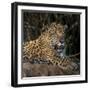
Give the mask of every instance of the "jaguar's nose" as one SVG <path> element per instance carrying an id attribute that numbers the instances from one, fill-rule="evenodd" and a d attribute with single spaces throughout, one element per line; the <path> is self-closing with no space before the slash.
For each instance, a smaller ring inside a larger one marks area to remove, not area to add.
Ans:
<path id="1" fill-rule="evenodd" d="M 61 44 L 64 43 L 64 37 L 61 37 L 59 41 L 60 41 Z"/>

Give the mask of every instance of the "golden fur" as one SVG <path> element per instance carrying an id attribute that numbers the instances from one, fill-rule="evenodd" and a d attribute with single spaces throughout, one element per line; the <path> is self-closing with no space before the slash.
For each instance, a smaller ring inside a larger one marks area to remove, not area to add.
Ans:
<path id="1" fill-rule="evenodd" d="M 35 40 L 29 42 L 26 44 L 25 42 L 23 49 L 24 57 L 27 56 L 29 60 L 33 58 L 44 59 L 49 60 L 53 61 L 51 60 L 55 59 L 55 55 L 56 55 L 55 51 L 52 45 L 53 44 L 57 44 L 57 46 L 60 42 L 59 41 L 60 37 L 62 37 L 63 33 L 63 26 L 60 24 L 53 23 L 49 26 L 48 26 L 47 30 L 40 35 L 39 38 L 38 38 Z"/>
<path id="2" fill-rule="evenodd" d="M 46 60 L 50 62 L 54 65 L 63 66 L 65 70 L 66 66 L 73 64 L 74 65 L 75 65 L 71 60 L 70 58 L 66 58 L 65 56 L 65 58 L 59 57 L 57 57 L 56 51 L 53 47 L 53 45 L 58 44 L 56 45 L 60 45 L 60 42 L 59 41 L 62 36 L 63 36 L 64 30 L 63 25 L 54 23 L 53 23 L 49 26 L 47 26 L 47 30 L 44 31 L 46 32 L 44 32 L 35 40 L 27 42 L 23 44 L 23 58 L 28 58 L 28 60 L 36 59 L 40 60 L 38 59 L 42 60 Z"/>
<path id="3" fill-rule="evenodd" d="M 67 74 L 65 75 L 70 74 L 79 74 L 79 70 L 77 71 L 78 66 L 77 65 L 77 64 L 73 62 L 70 58 L 66 57 L 62 58 L 61 57 L 57 57 L 56 51 L 53 46 L 53 45 L 58 44 L 56 45 L 60 45 L 60 42 L 59 41 L 62 36 L 63 36 L 63 32 L 64 30 L 63 25 L 54 23 L 53 23 L 49 26 L 47 26 L 44 28 L 41 29 L 45 29 L 45 32 L 41 32 L 43 33 L 35 40 L 32 40 L 28 42 L 23 43 L 23 59 L 25 60 L 26 57 L 28 61 L 30 61 L 34 59 L 43 60 L 44 60 L 48 61 L 52 63 L 52 65 L 44 64 L 33 64 L 26 62 L 27 63 L 23 63 L 23 77 L 28 76 L 42 76 L 46 75 L 44 76 L 51 75 L 62 75 Z"/>

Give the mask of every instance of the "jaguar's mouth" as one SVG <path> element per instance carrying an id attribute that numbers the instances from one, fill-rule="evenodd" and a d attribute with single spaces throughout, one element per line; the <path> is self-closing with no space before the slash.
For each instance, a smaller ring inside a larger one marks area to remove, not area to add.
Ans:
<path id="1" fill-rule="evenodd" d="M 64 39 L 61 39 L 58 44 L 55 45 L 54 48 L 56 51 L 57 55 L 63 57 L 64 55 L 64 50 L 65 46 Z"/>

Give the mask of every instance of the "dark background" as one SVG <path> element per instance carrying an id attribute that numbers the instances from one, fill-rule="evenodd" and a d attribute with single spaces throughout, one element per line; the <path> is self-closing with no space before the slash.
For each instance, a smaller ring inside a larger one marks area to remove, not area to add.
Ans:
<path id="1" fill-rule="evenodd" d="M 54 13 L 42 12 L 44 13 L 36 12 L 23 11 L 23 42 L 27 42 L 28 41 L 37 39 L 39 37 L 43 31 L 42 30 L 43 25 L 46 26 L 44 25 L 49 25 L 53 22 L 60 23 L 64 25 L 65 25 L 65 29 L 64 33 L 65 32 L 64 36 L 65 42 L 66 55 L 70 55 L 75 54 L 80 52 L 80 14 L 64 13 L 65 14 L 60 13 L 52 12 Z"/>

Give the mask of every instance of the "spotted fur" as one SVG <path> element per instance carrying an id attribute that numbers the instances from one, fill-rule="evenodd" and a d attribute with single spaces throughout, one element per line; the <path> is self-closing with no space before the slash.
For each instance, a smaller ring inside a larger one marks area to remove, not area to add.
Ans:
<path id="1" fill-rule="evenodd" d="M 64 28 L 63 25 L 55 23 L 50 24 L 52 25 L 46 26 L 48 28 L 43 28 L 41 29 L 46 29 L 45 31 L 41 33 L 41 34 L 36 40 L 32 40 L 28 42 L 23 43 L 23 57 L 24 61 L 26 59 L 28 60 L 26 61 L 33 62 L 31 61 L 36 59 L 36 62 L 40 63 L 42 61 L 40 61 L 41 59 L 44 63 L 44 60 L 46 60 L 46 62 L 50 62 L 46 64 L 48 64 L 57 65 L 63 69 L 66 70 L 70 70 L 77 69 L 77 64 L 75 64 L 72 60 L 72 58 L 67 57 L 65 57 L 61 58 L 63 57 L 58 57 L 55 49 L 54 48 L 55 45 L 60 46 L 60 42 L 59 41 L 61 37 L 62 37 L 64 32 Z"/>

